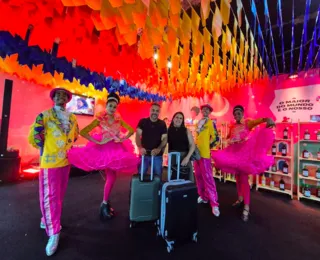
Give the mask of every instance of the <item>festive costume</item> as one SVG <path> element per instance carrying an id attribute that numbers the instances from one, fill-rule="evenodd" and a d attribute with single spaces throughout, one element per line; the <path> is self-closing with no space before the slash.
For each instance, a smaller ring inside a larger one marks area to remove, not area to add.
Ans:
<path id="1" fill-rule="evenodd" d="M 230 146 L 220 151 L 213 152 L 212 157 L 216 167 L 225 172 L 236 174 L 254 175 L 263 173 L 265 170 L 273 164 L 274 160 L 273 156 L 268 156 L 267 153 L 274 141 L 275 136 L 273 130 L 268 128 L 258 128 L 253 131 L 253 128 L 259 124 L 263 123 L 263 119 L 256 120 L 244 120 L 239 124 L 234 124 L 230 126 Z"/>
<path id="2" fill-rule="evenodd" d="M 105 112 L 103 112 L 88 126 L 81 131 L 81 134 L 86 135 L 90 133 L 94 128 L 99 127 L 100 131 L 97 133 L 93 134 L 93 138 L 99 141 L 112 138 L 112 140 L 107 143 L 102 145 L 90 142 L 84 147 L 71 149 L 68 154 L 68 158 L 71 164 L 86 171 L 100 170 L 104 170 L 106 175 L 107 180 L 105 186 L 103 200 L 108 201 L 110 193 L 115 182 L 117 173 L 122 172 L 133 173 L 137 171 L 137 167 L 140 159 L 134 154 L 134 147 L 129 139 L 122 142 L 116 142 L 120 140 L 120 129 L 123 127 L 133 134 L 134 130 L 122 120 L 119 114 L 115 114 L 113 118 Z M 112 211 L 110 204 L 101 206 L 101 211 L 105 211 L 105 214 L 100 212 L 102 215 L 108 218 L 112 217 L 109 211 Z M 112 124 L 109 120 L 113 120 Z"/>
<path id="3" fill-rule="evenodd" d="M 249 205 L 250 201 L 250 190 L 248 180 L 248 175 L 254 175 L 262 173 L 273 164 L 274 160 L 273 156 L 268 156 L 267 153 L 274 141 L 275 136 L 273 130 L 268 128 L 257 128 L 253 131 L 254 127 L 264 122 L 263 118 L 255 120 L 243 120 L 238 124 L 234 124 L 230 126 L 229 134 L 230 140 L 230 146 L 222 150 L 212 152 L 212 157 L 217 168 L 225 172 L 240 175 L 236 177 L 237 183 L 238 195 L 244 198 L 245 205 Z"/>
<path id="4" fill-rule="evenodd" d="M 41 227 L 45 228 L 47 234 L 50 238 L 46 249 L 47 255 L 51 255 L 56 251 L 58 243 L 60 228 L 61 230 L 60 221 L 63 201 L 68 182 L 70 167 L 67 157 L 67 152 L 72 146 L 78 135 L 78 124 L 75 116 L 65 111 L 60 107 L 55 107 L 38 115 L 35 122 L 32 126 L 29 136 L 29 143 L 35 147 L 40 149 L 40 162 L 39 189 L 40 207 L 42 212 Z"/>
<path id="5" fill-rule="evenodd" d="M 219 139 L 213 123 L 209 118 L 203 118 L 198 123 L 196 132 L 197 132 L 196 144 L 198 148 L 200 153 L 201 159 L 194 162 L 196 181 L 198 189 L 198 193 L 200 197 L 203 201 L 210 201 L 211 207 L 218 207 L 218 198 L 215 181 L 212 175 L 212 169 L 210 151 L 210 143 L 217 142 Z"/>

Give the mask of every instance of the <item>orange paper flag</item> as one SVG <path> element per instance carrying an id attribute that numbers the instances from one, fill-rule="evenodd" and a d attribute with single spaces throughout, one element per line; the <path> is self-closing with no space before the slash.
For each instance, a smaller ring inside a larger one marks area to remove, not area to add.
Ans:
<path id="1" fill-rule="evenodd" d="M 212 34 L 215 38 L 219 38 L 221 34 L 222 26 L 222 18 L 220 12 L 218 8 L 216 8 L 214 16 L 212 22 Z"/>
<path id="2" fill-rule="evenodd" d="M 221 0 L 220 11 L 221 9 L 221 14 L 224 25 L 227 25 L 229 23 L 230 11 L 230 0 Z"/>
<path id="3" fill-rule="evenodd" d="M 206 26 L 206 21 L 209 16 L 210 12 L 210 0 L 201 0 L 201 14 L 202 22 L 202 26 Z"/>

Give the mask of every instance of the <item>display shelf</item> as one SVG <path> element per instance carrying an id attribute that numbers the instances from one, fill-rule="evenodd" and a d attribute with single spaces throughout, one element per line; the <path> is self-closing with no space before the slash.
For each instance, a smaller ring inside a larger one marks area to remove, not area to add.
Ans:
<path id="1" fill-rule="evenodd" d="M 286 177 L 290 177 L 291 178 L 292 177 L 292 173 L 290 172 L 287 174 L 284 173 L 280 171 L 275 172 L 269 171 L 265 171 L 265 173 L 267 173 L 277 175 Z"/>
<path id="2" fill-rule="evenodd" d="M 276 155 L 274 155 L 277 171 L 271 171 L 270 169 L 264 172 L 264 174 L 269 174 L 271 179 L 279 178 L 278 175 L 282 180 L 283 176 L 287 182 L 284 183 L 290 185 L 290 189 L 280 190 L 280 188 L 275 187 L 273 188 L 269 186 L 265 186 L 261 185 L 261 181 L 262 177 L 258 175 L 256 179 L 256 190 L 262 189 L 281 193 L 290 195 L 291 198 L 293 198 L 293 188 L 294 180 L 293 176 L 294 166 L 294 162 L 293 158 L 294 152 L 294 146 L 293 139 L 294 139 L 292 123 L 288 122 L 288 123 L 281 122 L 276 125 L 280 124 L 280 128 L 283 136 L 285 130 L 287 130 L 288 138 L 276 137 L 274 142 L 276 145 Z M 288 175 L 279 170 L 281 161 L 285 161 L 288 165 L 289 170 Z M 280 152 L 281 152 L 281 144 L 284 143 L 287 147 L 287 155 L 283 156 Z"/>
<path id="3" fill-rule="evenodd" d="M 299 157 L 300 162 L 301 161 L 305 161 L 318 162 L 320 163 L 320 160 L 313 158 L 307 158 Z"/>
<path id="4" fill-rule="evenodd" d="M 291 196 L 291 198 L 293 197 L 292 192 L 292 190 L 284 189 L 286 190 L 280 190 L 280 189 L 275 187 L 265 186 L 258 184 L 257 186 L 257 190 L 260 189 L 262 189 L 272 191 L 281 193 L 286 194 Z"/>
<path id="5" fill-rule="evenodd" d="M 315 185 L 320 182 L 320 179 L 315 178 L 315 176 L 311 176 L 305 177 L 301 174 L 302 168 L 306 166 L 306 167 L 311 166 L 311 167 L 315 166 L 315 168 L 320 168 L 320 161 L 315 157 L 320 147 L 318 144 L 320 144 L 320 140 L 317 140 L 317 136 L 310 132 L 310 140 L 306 140 L 303 138 L 307 131 L 307 126 L 312 127 L 310 128 L 319 127 L 320 130 L 320 122 L 302 122 L 298 121 L 298 172 L 297 176 L 298 200 L 303 199 L 311 200 L 315 201 L 320 202 L 320 198 L 313 195 L 309 196 L 311 197 L 306 197 L 302 192 L 303 187 L 300 183 L 308 181 L 313 184 L 309 186 Z M 313 158 L 306 158 L 302 157 L 303 150 L 307 150 L 310 154 L 311 153 Z M 300 147 L 304 146 L 305 148 Z"/>
<path id="6" fill-rule="evenodd" d="M 290 156 L 274 155 L 272 155 L 276 158 L 280 158 L 287 159 L 292 159 L 292 157 Z"/>
<path id="7" fill-rule="evenodd" d="M 319 143 L 320 145 L 320 141 L 318 140 L 299 140 L 300 143 Z"/>
<path id="8" fill-rule="evenodd" d="M 306 177 L 300 174 L 299 175 L 300 180 L 301 179 L 315 181 L 316 182 L 320 182 L 320 179 L 314 178 L 316 177 L 312 177 L 310 176 Z"/>
<path id="9" fill-rule="evenodd" d="M 289 139 L 279 138 L 275 138 L 275 141 L 282 141 L 291 142 L 291 140 Z"/>
<path id="10" fill-rule="evenodd" d="M 299 200 L 302 199 L 306 199 L 315 201 L 320 202 L 320 198 L 316 197 L 317 196 L 312 195 L 309 197 L 304 196 L 300 191 L 298 194 Z"/>

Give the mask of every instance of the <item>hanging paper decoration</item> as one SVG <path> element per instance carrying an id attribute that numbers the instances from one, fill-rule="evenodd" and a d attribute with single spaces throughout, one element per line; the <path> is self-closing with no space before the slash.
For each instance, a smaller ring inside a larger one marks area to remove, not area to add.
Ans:
<path id="1" fill-rule="evenodd" d="M 24 41 L 18 37 L 14 37 L 10 34 L 5 32 L 0 32 L 0 44 L 1 48 L 0 55 L 0 70 L 38 84 L 43 85 L 47 85 L 53 87 L 57 85 L 64 86 L 73 92 L 105 99 L 108 92 L 118 92 L 120 96 L 151 102 L 160 102 L 166 100 L 166 97 L 158 94 L 148 93 L 135 87 L 129 86 L 125 80 L 115 80 L 111 77 L 106 77 L 103 75 L 89 70 L 81 66 L 73 67 L 72 63 L 68 62 L 65 58 L 57 58 L 48 53 L 43 51 L 37 46 L 28 47 Z"/>
<path id="2" fill-rule="evenodd" d="M 307 40 L 307 25 L 309 18 L 309 14 L 310 10 L 311 0 L 306 0 L 306 6 L 304 20 L 302 35 L 300 49 L 299 59 L 298 64 L 298 71 L 300 71 L 302 70 L 303 56 L 304 47 Z"/>

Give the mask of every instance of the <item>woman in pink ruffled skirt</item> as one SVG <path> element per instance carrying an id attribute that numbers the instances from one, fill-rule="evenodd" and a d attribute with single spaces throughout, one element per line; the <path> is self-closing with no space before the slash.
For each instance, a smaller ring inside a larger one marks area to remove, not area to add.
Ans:
<path id="1" fill-rule="evenodd" d="M 123 121 L 118 113 L 115 112 L 120 100 L 119 96 L 113 93 L 108 95 L 106 111 L 101 113 L 92 123 L 83 129 L 80 133 L 82 136 L 89 140 L 88 144 L 84 147 L 71 149 L 68 154 L 68 159 L 71 164 L 86 171 L 100 170 L 104 170 L 106 175 L 106 181 L 104 191 L 103 201 L 100 208 L 100 217 L 102 221 L 110 219 L 114 216 L 114 211 L 111 207 L 109 200 L 109 196 L 116 179 L 116 174 L 120 172 L 122 173 L 126 172 L 133 173 L 137 171 L 137 167 L 140 159 L 134 154 L 134 147 L 128 138 L 134 133 L 134 129 Z M 128 134 L 123 138 L 120 137 L 121 126 L 128 130 Z M 90 135 L 90 132 L 97 127 L 102 130 L 95 134 Z"/>
<path id="2" fill-rule="evenodd" d="M 255 120 L 244 119 L 244 108 L 239 105 L 234 107 L 233 114 L 236 122 L 230 126 L 228 137 L 227 136 L 229 146 L 223 150 L 211 152 L 216 167 L 224 172 L 230 173 L 236 175 L 236 179 L 238 194 L 238 199 L 232 206 L 244 206 L 242 217 L 243 221 L 248 221 L 249 217 L 250 191 L 248 175 L 256 175 L 262 173 L 272 165 L 275 157 L 267 155 L 268 150 L 270 149 L 274 141 L 275 135 L 271 127 L 275 126 L 274 121 L 270 118 L 262 118 Z M 267 128 L 254 128 L 262 123 L 266 123 Z"/>

